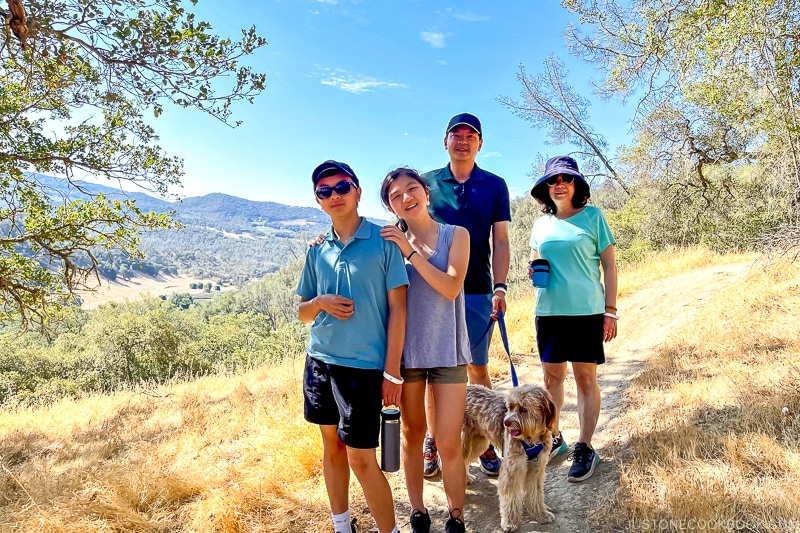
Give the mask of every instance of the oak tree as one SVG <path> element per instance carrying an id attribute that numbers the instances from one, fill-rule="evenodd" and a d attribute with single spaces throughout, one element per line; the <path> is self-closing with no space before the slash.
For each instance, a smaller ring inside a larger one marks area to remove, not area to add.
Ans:
<path id="1" fill-rule="evenodd" d="M 25 327 L 43 323 L 62 312 L 74 299 L 74 291 L 97 285 L 97 261 L 93 249 L 119 247 L 135 259 L 141 257 L 138 235 L 144 230 L 176 226 L 169 215 L 141 212 L 133 201 L 110 198 L 81 189 L 78 181 L 89 174 L 116 182 L 131 184 L 162 195 L 182 177 L 182 161 L 160 149 L 156 132 L 145 117 L 161 115 L 165 104 L 198 109 L 232 126 L 231 105 L 238 100 L 250 101 L 264 89 L 265 77 L 241 62 L 267 42 L 251 27 L 242 31 L 238 40 L 216 35 L 208 22 L 197 19 L 191 9 L 198 1 L 162 0 L 7 0 L 8 10 L 0 10 L 0 243 L 0 324 L 19 319 Z M 44 174 L 67 179 L 70 193 L 58 192 Z"/>

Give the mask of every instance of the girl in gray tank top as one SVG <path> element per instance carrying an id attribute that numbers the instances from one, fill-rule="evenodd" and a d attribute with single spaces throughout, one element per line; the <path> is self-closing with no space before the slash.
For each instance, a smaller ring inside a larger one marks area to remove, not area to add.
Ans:
<path id="1" fill-rule="evenodd" d="M 463 531 L 463 510 L 466 474 L 461 453 L 461 429 L 466 399 L 467 365 L 471 360 L 465 315 L 463 285 L 469 259 L 469 235 L 466 229 L 456 226 L 439 224 L 428 214 L 429 190 L 424 180 L 414 169 L 400 168 L 386 175 L 381 188 L 381 198 L 388 209 L 402 219 L 398 224 L 385 226 L 380 232 L 383 237 L 397 245 L 405 258 L 409 282 L 406 300 L 406 328 L 401 370 L 404 381 L 401 398 L 401 429 L 403 433 L 402 463 L 412 512 L 410 519 L 412 530 L 425 531 L 430 529 L 431 519 L 423 502 L 423 457 L 420 453 L 426 430 L 426 388 L 432 395 L 433 415 L 427 420 L 432 435 L 436 435 L 444 489 L 451 515 L 445 528 Z"/>

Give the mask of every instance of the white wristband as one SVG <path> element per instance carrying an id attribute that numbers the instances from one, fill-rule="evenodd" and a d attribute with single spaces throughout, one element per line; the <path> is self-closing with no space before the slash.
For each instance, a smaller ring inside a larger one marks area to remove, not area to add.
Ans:
<path id="1" fill-rule="evenodd" d="M 619 316 L 613 313 L 608 312 L 604 312 L 603 315 L 610 318 L 617 320 L 619 319 Z"/>
<path id="2" fill-rule="evenodd" d="M 505 294 L 507 293 L 507 289 L 502 287 L 495 287 L 494 290 L 494 292 L 498 292 L 499 291 Z"/>
<path id="3" fill-rule="evenodd" d="M 402 378 L 398 378 L 392 375 L 385 371 L 383 373 L 383 377 L 390 382 L 395 384 L 400 385 L 404 383 L 404 379 Z"/>

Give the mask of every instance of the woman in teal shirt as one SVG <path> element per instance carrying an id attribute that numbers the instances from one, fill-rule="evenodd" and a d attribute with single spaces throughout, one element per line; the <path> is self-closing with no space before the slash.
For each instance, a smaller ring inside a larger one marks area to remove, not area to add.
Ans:
<path id="1" fill-rule="evenodd" d="M 530 243 L 531 250 L 530 275 L 532 261 L 539 258 L 549 260 L 550 270 L 547 286 L 538 289 L 536 312 L 537 344 L 542 364 L 545 385 L 556 407 L 556 423 L 551 458 L 566 452 L 567 446 L 558 427 L 558 417 L 564 402 L 564 382 L 567 372 L 567 362 L 571 362 L 577 388 L 577 406 L 580 428 L 579 437 L 573 449 L 573 462 L 567 479 L 573 483 L 590 478 L 601 459 L 590 443 L 598 421 L 601 403 L 600 389 L 597 379 L 597 366 L 605 362 L 603 343 L 615 339 L 617 332 L 616 298 L 617 294 L 617 272 L 614 254 L 615 239 L 600 209 L 586 204 L 590 195 L 589 185 L 572 157 L 558 156 L 547 161 L 544 175 L 536 180 L 531 192 L 546 214 L 534 223 Z"/>

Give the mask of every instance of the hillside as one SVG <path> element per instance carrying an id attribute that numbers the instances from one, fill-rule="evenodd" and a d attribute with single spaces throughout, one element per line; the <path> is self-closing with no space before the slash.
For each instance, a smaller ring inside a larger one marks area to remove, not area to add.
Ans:
<path id="1" fill-rule="evenodd" d="M 174 218 L 186 226 L 182 231 L 156 231 L 142 234 L 142 247 L 147 257 L 141 265 L 133 263 L 120 254 L 99 254 L 102 275 L 114 282 L 118 276 L 128 279 L 135 273 L 153 276 L 159 273 L 235 281 L 257 278 L 274 271 L 293 259 L 301 256 L 308 236 L 324 231 L 330 221 L 320 209 L 285 205 L 280 203 L 255 201 L 219 193 L 185 198 L 178 202 L 171 202 L 140 192 L 125 192 L 113 187 L 78 180 L 75 184 L 91 194 L 103 193 L 108 198 L 134 200 L 138 208 L 146 212 L 164 213 L 174 211 Z M 65 180 L 37 174 L 35 179 L 50 190 L 54 200 L 87 198 L 85 194 L 72 187 Z"/>
<path id="2" fill-rule="evenodd" d="M 679 530 L 735 530 L 722 524 L 741 524 L 737 531 L 797 531 L 798 432 L 797 311 L 800 307 L 800 275 L 796 269 L 762 272 L 751 269 L 751 260 L 707 265 L 683 271 L 666 255 L 658 258 L 674 275 L 653 277 L 626 290 L 620 301 L 620 337 L 608 345 L 608 360 L 599 373 L 604 401 L 595 444 L 604 460 L 591 480 L 577 485 L 565 482 L 565 459 L 548 466 L 545 499 L 557 517 L 552 524 L 538 525 L 525 516 L 520 533 L 555 533 L 647 529 L 640 524 L 704 523 L 713 527 Z M 0 411 L 0 449 L 5 475 L 0 530 L 78 532 L 195 531 L 199 533 L 330 531 L 330 516 L 322 478 L 319 432 L 302 417 L 302 345 L 286 348 L 287 358 L 243 374 L 204 377 L 198 380 L 90 396 L 36 408 Z M 522 383 L 541 384 L 539 362 L 530 345 L 532 296 L 521 289 L 511 300 L 507 319 L 515 361 Z M 468 487 L 465 514 L 469 532 L 488 533 L 498 530 L 496 479 L 487 479 L 473 467 L 479 482 Z M 407 533 L 408 508 L 402 473 L 390 474 L 400 530 Z M 439 477 L 425 482 L 426 502 L 438 525 L 446 512 Z M 508 388 L 508 362 L 496 337 L 489 369 L 498 388 Z M 353 478 L 351 506 L 361 533 L 373 525 L 362 495 Z M 563 430 L 572 443 L 577 434 L 574 382 L 569 382 Z"/>

